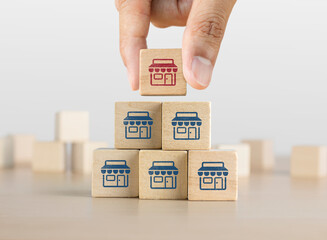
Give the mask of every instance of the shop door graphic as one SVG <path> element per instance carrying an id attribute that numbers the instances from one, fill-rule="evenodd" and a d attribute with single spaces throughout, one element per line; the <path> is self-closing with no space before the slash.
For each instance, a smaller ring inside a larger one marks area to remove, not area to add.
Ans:
<path id="1" fill-rule="evenodd" d="M 223 189 L 223 182 L 221 177 L 217 177 L 213 180 L 215 181 L 214 185 L 215 183 L 214 187 L 215 185 L 214 189 Z"/>
<path id="2" fill-rule="evenodd" d="M 167 85 L 173 85 L 173 75 L 171 74 L 165 74 L 164 77 L 164 84 Z"/>
<path id="3" fill-rule="evenodd" d="M 196 139 L 196 130 L 198 130 L 194 127 L 189 127 L 188 132 L 188 138 L 191 139 Z"/>
<path id="4" fill-rule="evenodd" d="M 117 178 L 117 185 L 120 186 L 125 186 L 125 176 L 123 175 L 118 175 Z"/>
<path id="5" fill-rule="evenodd" d="M 141 126 L 140 129 L 140 138 L 142 139 L 143 138 L 147 138 L 148 134 L 148 128 L 144 126 Z"/>
<path id="6" fill-rule="evenodd" d="M 165 179 L 165 188 L 168 189 L 172 189 L 173 187 L 173 177 L 171 176 L 166 176 Z"/>

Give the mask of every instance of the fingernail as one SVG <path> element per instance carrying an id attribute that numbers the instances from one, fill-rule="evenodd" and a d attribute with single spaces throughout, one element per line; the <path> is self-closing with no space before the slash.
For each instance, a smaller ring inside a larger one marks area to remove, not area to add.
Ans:
<path id="1" fill-rule="evenodd" d="M 208 86 L 211 80 L 212 73 L 213 69 L 213 65 L 212 65 L 210 60 L 207 59 L 200 56 L 195 56 L 194 58 L 193 56 L 192 67 L 192 71 L 196 81 L 199 85 L 206 87 Z"/>

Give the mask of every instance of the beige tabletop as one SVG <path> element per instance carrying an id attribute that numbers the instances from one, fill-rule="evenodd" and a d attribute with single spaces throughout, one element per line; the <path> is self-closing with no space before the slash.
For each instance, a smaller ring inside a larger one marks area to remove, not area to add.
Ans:
<path id="1" fill-rule="evenodd" d="M 28 169 L 0 170 L 0 239 L 80 239 L 178 239 L 305 239 L 327 239 L 327 179 L 314 180 L 304 179 L 293 179 L 289 177 L 287 158 L 279 158 L 278 164 L 274 172 L 262 174 L 252 174 L 250 178 L 239 179 L 239 200 L 235 202 L 201 202 L 181 201 L 96 198 L 91 198 L 90 193 L 91 180 L 89 176 L 65 174 L 34 174 Z"/>

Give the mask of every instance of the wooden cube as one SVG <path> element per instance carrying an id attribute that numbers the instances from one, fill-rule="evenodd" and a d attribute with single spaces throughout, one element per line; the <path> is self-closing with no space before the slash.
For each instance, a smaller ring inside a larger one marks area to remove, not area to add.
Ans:
<path id="1" fill-rule="evenodd" d="M 187 199 L 187 151 L 173 151 L 151 150 L 140 150 L 139 185 L 140 191 L 139 195 L 140 199 Z"/>
<path id="2" fill-rule="evenodd" d="M 140 83 L 140 94 L 144 96 L 145 95 L 186 95 L 187 88 L 183 73 L 182 56 L 182 49 L 142 49 L 140 52 L 140 69 L 139 73 L 140 75 L 139 79 Z"/>
<path id="3" fill-rule="evenodd" d="M 234 150 L 237 152 L 238 158 L 238 177 L 248 177 L 250 174 L 250 148 L 249 144 L 221 144 L 214 146 L 213 149 L 230 150 Z"/>
<path id="4" fill-rule="evenodd" d="M 323 146 L 294 146 L 292 150 L 291 163 L 291 176 L 294 177 L 313 178 L 326 177 L 327 173 L 327 147 Z"/>
<path id="5" fill-rule="evenodd" d="M 80 111 L 61 111 L 63 112 L 58 112 L 56 115 L 56 140 L 59 141 L 70 142 L 74 142 L 87 141 L 89 138 L 89 114 L 88 112 Z"/>
<path id="6" fill-rule="evenodd" d="M 34 152 L 33 156 L 32 167 L 33 171 L 38 172 L 64 172 L 65 170 L 65 144 L 62 142 L 36 142 L 34 145 Z"/>
<path id="7" fill-rule="evenodd" d="M 92 176 L 92 197 L 138 197 L 139 191 L 139 150 L 126 150 L 104 149 L 98 149 L 94 151 L 94 156 Z"/>
<path id="8" fill-rule="evenodd" d="M 162 150 L 179 150 L 206 149 L 210 149 L 211 145 L 211 102 L 164 102 L 162 108 L 162 131 L 163 135 L 162 142 Z"/>
<path id="9" fill-rule="evenodd" d="M 250 145 L 251 153 L 251 170 L 254 171 L 259 171 L 272 170 L 274 166 L 275 162 L 273 148 L 273 142 L 269 140 L 243 140 L 242 142 Z"/>
<path id="10" fill-rule="evenodd" d="M 92 172 L 93 153 L 95 149 L 102 148 L 107 148 L 108 144 L 105 142 L 81 142 L 79 143 L 74 143 L 72 146 L 72 172 L 77 173 L 91 174 Z"/>
<path id="11" fill-rule="evenodd" d="M 237 160 L 237 155 L 236 151 L 230 150 L 213 150 L 209 151 L 197 150 L 189 150 L 188 177 L 188 200 L 237 200 L 238 192 Z"/>
<path id="12" fill-rule="evenodd" d="M 9 168 L 13 167 L 13 161 L 11 148 L 10 143 L 10 141 L 8 137 L 3 137 L 5 138 L 0 138 L 0 169 Z"/>
<path id="13" fill-rule="evenodd" d="M 8 138 L 10 138 L 11 144 L 11 148 L 13 160 L 15 166 L 30 166 L 32 162 L 34 146 L 35 142 L 35 136 L 31 135 L 12 135 Z"/>
<path id="14" fill-rule="evenodd" d="M 122 149 L 157 149 L 161 148 L 162 135 L 161 130 L 161 102 L 116 102 L 115 107 L 115 148 Z"/>

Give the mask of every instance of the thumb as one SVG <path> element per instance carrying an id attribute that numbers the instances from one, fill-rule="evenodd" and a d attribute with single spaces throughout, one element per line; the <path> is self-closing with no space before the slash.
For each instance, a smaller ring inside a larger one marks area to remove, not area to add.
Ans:
<path id="1" fill-rule="evenodd" d="M 183 65 L 183 70 L 186 81 L 194 88 L 199 89 L 205 89 L 210 83 L 213 70 L 224 34 L 228 19 L 236 0 L 194 0 L 192 6 L 187 23 L 183 38 L 183 47 L 182 51 Z"/>

